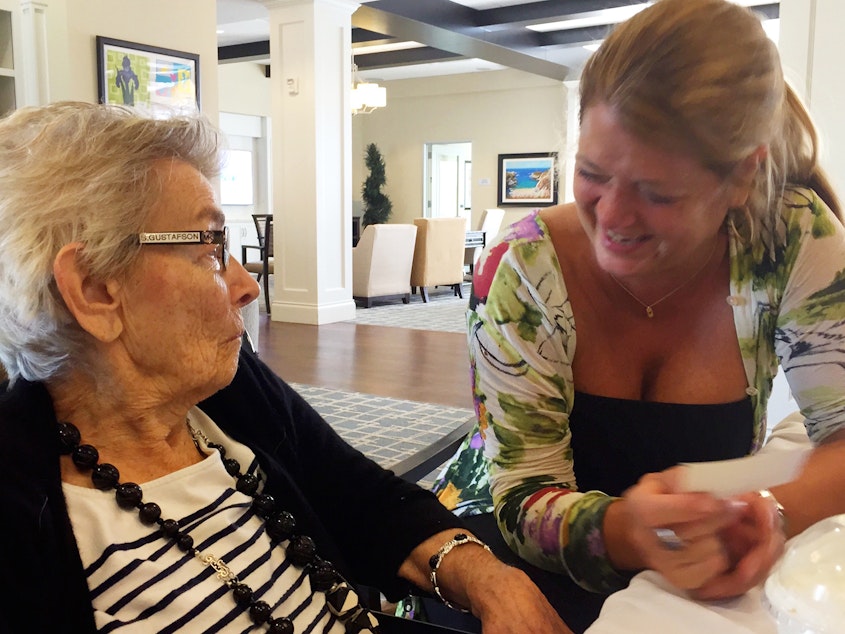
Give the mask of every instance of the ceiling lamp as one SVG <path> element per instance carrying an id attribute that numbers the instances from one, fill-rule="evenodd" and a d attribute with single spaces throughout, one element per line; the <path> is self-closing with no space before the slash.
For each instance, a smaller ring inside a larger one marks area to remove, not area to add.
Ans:
<path id="1" fill-rule="evenodd" d="M 368 114 L 377 108 L 386 106 L 386 89 L 375 83 L 361 81 L 358 75 L 358 66 L 353 62 L 352 67 L 352 79 L 351 102 L 353 114 Z"/>

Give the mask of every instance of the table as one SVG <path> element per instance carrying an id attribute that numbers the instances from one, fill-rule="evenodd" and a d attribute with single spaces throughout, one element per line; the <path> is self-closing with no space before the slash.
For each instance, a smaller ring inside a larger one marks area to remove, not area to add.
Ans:
<path id="1" fill-rule="evenodd" d="M 651 634 L 655 632 L 682 632 L 686 634 L 750 634 L 777 634 L 777 624 L 764 605 L 762 587 L 757 587 L 734 599 L 710 602 L 698 602 L 690 599 L 681 591 L 670 586 L 661 575 L 653 571 L 645 571 L 635 576 L 628 588 L 611 595 L 605 603 L 599 618 L 584 634 Z"/>
<path id="2" fill-rule="evenodd" d="M 472 231 L 467 231 L 465 237 L 465 248 L 482 248 L 486 246 L 486 231 L 474 230 Z"/>
<path id="3" fill-rule="evenodd" d="M 465 255 L 464 266 L 469 268 L 469 274 L 472 275 L 477 255 L 481 253 L 480 249 L 483 249 L 486 245 L 486 232 L 479 230 L 466 231 L 465 238 Z"/>

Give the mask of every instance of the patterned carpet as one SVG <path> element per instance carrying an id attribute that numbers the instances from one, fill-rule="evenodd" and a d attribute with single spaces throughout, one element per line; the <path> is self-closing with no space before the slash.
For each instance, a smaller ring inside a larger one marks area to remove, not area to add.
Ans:
<path id="1" fill-rule="evenodd" d="M 396 399 L 292 383 L 294 387 L 316 411 L 320 413 L 345 440 L 384 467 L 388 467 L 428 446 L 473 416 L 472 410 Z M 419 482 L 426 488 L 431 486 L 437 470 Z"/>
<path id="2" fill-rule="evenodd" d="M 413 295 L 409 304 L 403 304 L 400 299 L 376 303 L 370 308 L 357 308 L 355 323 L 360 324 L 462 333 L 466 332 L 466 312 L 470 288 L 470 284 L 464 284 L 462 289 L 464 298 L 456 297 L 450 288 L 436 288 L 429 291 L 429 302 L 424 303 L 419 295 Z"/>
<path id="3" fill-rule="evenodd" d="M 409 304 L 403 304 L 399 298 L 375 302 L 371 308 L 356 308 L 356 316 L 354 323 L 368 325 L 384 326 L 446 332 L 466 333 L 466 320 L 465 316 L 471 285 L 465 282 L 462 288 L 463 298 L 456 297 L 450 288 L 440 287 L 430 289 L 428 302 L 424 303 L 419 295 L 413 295 Z M 258 305 L 260 314 L 266 314 L 262 287 Z M 272 278 L 271 280 L 271 300 L 272 298 Z"/>

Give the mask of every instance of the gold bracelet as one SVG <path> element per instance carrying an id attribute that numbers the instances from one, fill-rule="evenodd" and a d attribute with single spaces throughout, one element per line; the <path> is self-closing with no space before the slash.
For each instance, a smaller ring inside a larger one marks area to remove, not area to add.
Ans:
<path id="1" fill-rule="evenodd" d="M 437 581 L 437 571 L 446 555 L 453 549 L 458 546 L 474 543 L 481 546 L 489 552 L 492 552 L 488 546 L 474 536 L 462 533 L 458 533 L 449 541 L 444 544 L 429 560 L 429 564 L 431 569 L 430 576 L 430 580 L 437 598 L 445 605 L 450 608 L 458 611 L 467 613 L 471 611 L 455 604 L 446 599 L 443 595 Z"/>
<path id="2" fill-rule="evenodd" d="M 774 503 L 780 523 L 780 529 L 786 536 L 787 532 L 788 522 L 785 514 L 785 510 L 783 506 L 771 492 L 769 489 L 762 489 L 757 492 L 762 497 L 770 500 Z"/>

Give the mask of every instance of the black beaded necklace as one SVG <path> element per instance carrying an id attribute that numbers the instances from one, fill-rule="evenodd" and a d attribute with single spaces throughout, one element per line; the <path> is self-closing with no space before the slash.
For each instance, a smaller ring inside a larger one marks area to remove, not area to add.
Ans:
<path id="1" fill-rule="evenodd" d="M 200 431 L 193 428 L 189 423 L 188 427 L 198 448 L 201 439 L 208 448 L 219 451 L 225 468 L 236 481 L 235 490 L 251 497 L 254 512 L 264 520 L 267 533 L 274 545 L 288 539 L 287 556 L 294 565 L 307 571 L 313 589 L 325 593 L 327 606 L 331 613 L 344 623 L 347 634 L 377 634 L 380 630 L 375 616 L 361 605 L 357 594 L 350 584 L 344 580 L 331 563 L 317 556 L 315 543 L 309 536 L 296 534 L 296 519 L 288 511 L 277 510 L 274 498 L 267 493 L 258 493 L 261 478 L 254 474 L 242 474 L 237 460 L 226 457 L 225 447 L 211 441 Z M 144 502 L 142 489 L 138 484 L 130 482 L 121 483 L 118 469 L 112 464 L 99 462 L 99 452 L 92 445 L 82 444 L 80 431 L 71 423 L 61 421 L 58 425 L 59 448 L 61 455 L 69 455 L 78 469 L 85 471 L 91 470 L 91 481 L 98 490 L 115 490 L 116 503 L 124 510 L 137 509 L 140 521 L 147 526 L 157 525 L 162 537 L 174 541 L 181 551 L 192 554 L 204 564 L 212 567 L 220 580 L 228 586 L 237 605 L 249 611 L 250 618 L 258 625 L 266 624 L 268 631 L 274 634 L 294 634 L 293 622 L 287 617 L 271 617 L 272 608 L 267 602 L 256 599 L 251 588 L 240 580 L 222 560 L 209 553 L 205 554 L 194 548 L 194 540 L 188 532 L 181 530 L 178 520 L 161 518 L 162 510 L 155 502 Z"/>

